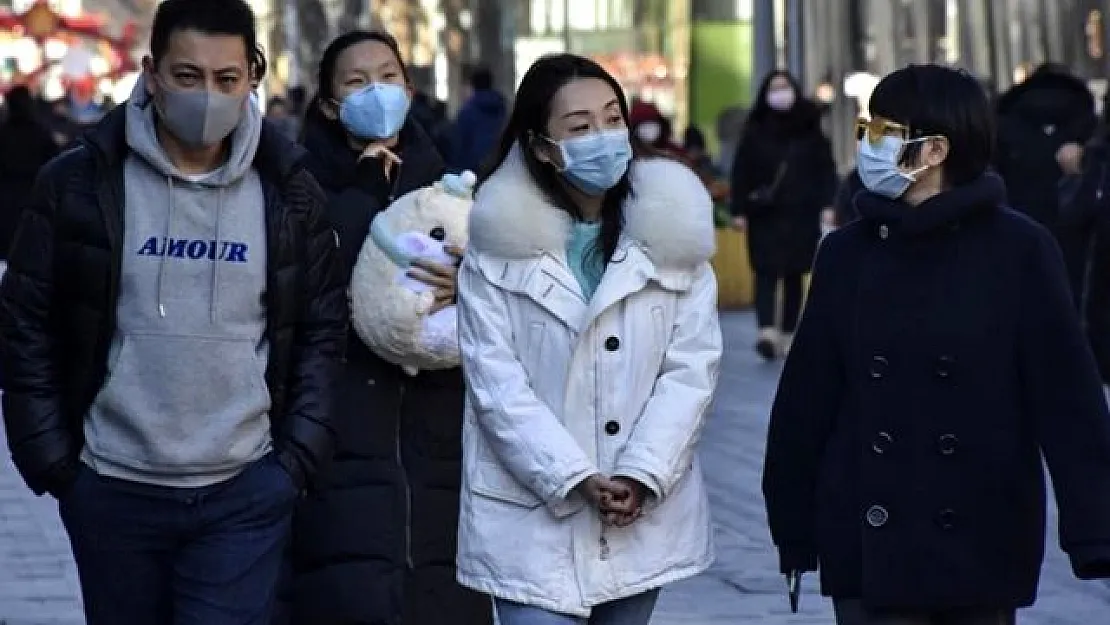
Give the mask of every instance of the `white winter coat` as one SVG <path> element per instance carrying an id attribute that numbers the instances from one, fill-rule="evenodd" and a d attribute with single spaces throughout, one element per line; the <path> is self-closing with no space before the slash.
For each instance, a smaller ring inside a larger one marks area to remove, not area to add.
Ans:
<path id="1" fill-rule="evenodd" d="M 461 584 L 496 597 L 573 615 L 588 617 L 592 606 L 643 592 L 703 572 L 713 559 L 709 509 L 695 450 L 716 384 L 722 348 L 715 277 L 708 263 L 714 247 L 711 201 L 699 179 L 685 166 L 670 160 L 637 161 L 632 168 L 633 196 L 626 205 L 624 235 L 592 301 L 585 301 L 564 257 L 570 222 L 566 213 L 548 204 L 527 175 L 516 152 L 480 189 L 471 216 L 469 252 L 460 271 L 458 305 L 461 353 L 468 390 L 463 434 L 464 468 L 459 525 L 458 574 Z M 651 488 L 645 516 L 628 528 L 603 528 L 599 514 L 572 488 L 595 472 L 632 477 Z"/>

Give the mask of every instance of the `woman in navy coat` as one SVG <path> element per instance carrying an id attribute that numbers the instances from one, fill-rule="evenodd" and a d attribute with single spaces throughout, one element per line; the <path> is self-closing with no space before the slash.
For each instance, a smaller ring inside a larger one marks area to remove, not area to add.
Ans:
<path id="1" fill-rule="evenodd" d="M 1041 456 L 1048 462 L 1059 506 L 1061 543 L 1080 579 L 1110 577 L 1110 420 L 1096 367 L 1071 301 L 1061 253 L 1049 232 L 1004 206 L 1005 187 L 987 168 L 994 139 L 987 97 L 971 75 L 929 64 L 898 70 L 879 83 L 870 100 L 871 122 L 861 125 L 858 166 L 865 189 L 854 197 L 860 219 L 829 235 L 818 253 L 808 305 L 780 383 L 771 418 L 763 483 L 770 525 L 784 574 L 821 569 L 822 593 L 833 598 L 840 625 L 924 623 L 969 625 L 1011 623 L 1016 609 L 1034 603 L 1044 552 L 1046 491 Z"/>

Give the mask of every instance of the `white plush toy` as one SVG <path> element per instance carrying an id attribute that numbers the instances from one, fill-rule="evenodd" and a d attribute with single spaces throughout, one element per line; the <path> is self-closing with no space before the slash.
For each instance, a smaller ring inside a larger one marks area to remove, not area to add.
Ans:
<path id="1" fill-rule="evenodd" d="M 446 253 L 444 248 L 450 245 L 466 248 L 468 217 L 473 202 L 474 174 L 468 171 L 458 175 L 448 174 L 431 186 L 415 190 L 401 197 L 373 219 L 368 237 L 362 247 L 354 268 L 350 287 L 352 323 L 360 338 L 380 357 L 403 368 L 411 376 L 419 371 L 451 368 L 459 365 L 455 306 L 451 306 L 429 315 L 434 302 L 433 288 L 406 275 L 414 259 L 425 259 L 442 264 L 455 264 L 458 260 Z"/>

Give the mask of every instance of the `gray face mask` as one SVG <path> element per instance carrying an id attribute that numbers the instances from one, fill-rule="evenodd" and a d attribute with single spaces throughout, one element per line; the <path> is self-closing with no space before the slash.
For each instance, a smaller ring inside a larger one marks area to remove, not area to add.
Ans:
<path id="1" fill-rule="evenodd" d="M 165 126 L 176 138 L 189 147 L 205 147 L 214 145 L 226 139 L 237 127 L 243 115 L 245 97 L 228 96 L 217 92 L 169 89 L 160 84 L 159 97 L 155 100 L 160 119 Z"/>

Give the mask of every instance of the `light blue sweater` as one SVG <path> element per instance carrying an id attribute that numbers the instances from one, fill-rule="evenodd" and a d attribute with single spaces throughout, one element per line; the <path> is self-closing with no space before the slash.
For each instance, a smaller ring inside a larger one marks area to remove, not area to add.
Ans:
<path id="1" fill-rule="evenodd" d="M 598 240 L 601 228 L 600 222 L 575 222 L 572 226 L 566 249 L 568 265 L 578 282 L 586 301 L 590 300 L 598 288 L 605 269 L 605 262 Z"/>

